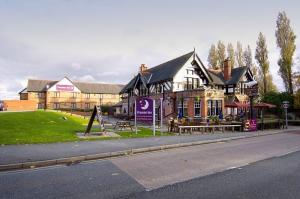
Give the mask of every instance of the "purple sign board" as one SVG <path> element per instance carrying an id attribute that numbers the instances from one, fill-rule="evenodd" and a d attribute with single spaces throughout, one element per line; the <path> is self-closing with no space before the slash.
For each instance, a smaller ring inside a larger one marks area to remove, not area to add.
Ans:
<path id="1" fill-rule="evenodd" d="M 251 121 L 250 119 L 250 126 L 249 130 L 252 131 L 256 131 L 257 129 L 257 123 L 256 119 L 252 119 Z"/>
<path id="2" fill-rule="evenodd" d="M 152 122 L 153 120 L 153 100 L 149 98 L 144 98 L 144 97 L 142 98 L 138 98 L 136 101 L 136 119 L 137 121 L 148 122 Z"/>
<path id="3" fill-rule="evenodd" d="M 56 90 L 59 91 L 74 91 L 74 86 L 72 85 L 58 85 L 57 83 L 56 88 Z"/>
<path id="4" fill-rule="evenodd" d="M 257 123 L 256 119 L 251 119 L 253 120 L 246 120 L 245 123 L 244 130 L 247 131 L 256 131 L 257 129 Z"/>

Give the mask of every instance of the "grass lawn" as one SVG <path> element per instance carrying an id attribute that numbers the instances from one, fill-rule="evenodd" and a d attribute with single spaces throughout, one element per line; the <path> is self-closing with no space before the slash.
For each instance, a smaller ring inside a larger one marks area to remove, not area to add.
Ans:
<path id="1" fill-rule="evenodd" d="M 76 136 L 76 132 L 84 132 L 88 122 L 88 119 L 84 119 L 80 117 L 73 116 L 59 112 L 47 111 L 35 111 L 33 112 L 10 112 L 6 113 L 4 112 L 0 113 L 0 144 L 23 144 L 46 143 L 61 142 L 78 141 L 82 141 Z M 148 137 L 152 136 L 152 130 L 144 128 L 140 128 L 137 135 L 133 132 L 119 132 L 122 138 L 129 138 Z M 160 132 L 157 132 L 156 135 L 160 137 Z M 99 139 L 113 139 L 111 138 L 96 138 Z M 95 128 L 91 130 L 93 131 L 99 130 Z M 165 133 L 162 135 L 171 135 L 169 134 Z M 63 117 L 68 118 L 64 121 Z"/>
<path id="2" fill-rule="evenodd" d="M 84 131 L 88 120 L 83 118 L 65 115 L 61 113 L 56 112 L 40 111 L 35 111 L 33 112 L 20 112 L 0 113 L 0 144 L 15 144 L 38 143 L 60 142 L 73 141 L 78 140 L 76 132 Z M 68 119 L 66 120 L 63 119 L 64 115 Z"/>

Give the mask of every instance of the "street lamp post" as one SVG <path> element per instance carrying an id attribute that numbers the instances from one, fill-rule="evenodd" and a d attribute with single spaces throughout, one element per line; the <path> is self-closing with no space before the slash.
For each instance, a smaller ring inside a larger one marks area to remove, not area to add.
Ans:
<path id="1" fill-rule="evenodd" d="M 287 130 L 288 128 L 288 121 L 287 114 L 287 110 L 289 106 L 289 101 L 284 101 L 283 100 L 282 105 L 285 110 L 285 124 Z"/>

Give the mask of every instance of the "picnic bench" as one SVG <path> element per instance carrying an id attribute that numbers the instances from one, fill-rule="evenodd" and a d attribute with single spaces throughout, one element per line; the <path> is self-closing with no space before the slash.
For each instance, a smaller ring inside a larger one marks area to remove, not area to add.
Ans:
<path id="1" fill-rule="evenodd" d="M 133 124 L 132 126 L 130 121 L 117 121 L 114 127 L 114 129 L 122 130 L 128 128 L 132 129 L 130 130 L 133 131 Z"/>
<path id="2" fill-rule="evenodd" d="M 195 126 L 189 125 L 180 125 L 177 127 L 179 130 L 179 134 L 180 136 L 183 129 L 188 129 L 192 134 L 193 129 L 199 129 L 203 130 L 200 132 L 204 133 L 204 130 L 209 129 L 211 129 L 213 134 L 215 130 L 215 128 L 221 128 L 223 133 L 226 127 L 227 128 L 231 128 L 232 130 L 232 132 L 234 132 L 234 128 L 237 127 L 239 127 L 241 131 L 242 129 L 242 125 L 237 125 L 228 124 L 224 125 L 193 125 Z"/>

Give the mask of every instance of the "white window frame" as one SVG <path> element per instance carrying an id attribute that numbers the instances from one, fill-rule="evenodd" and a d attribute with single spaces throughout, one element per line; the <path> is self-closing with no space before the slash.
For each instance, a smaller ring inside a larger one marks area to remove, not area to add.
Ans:
<path id="1" fill-rule="evenodd" d="M 199 117 L 200 119 L 201 115 L 201 100 L 195 100 L 194 103 L 194 117 Z M 199 109 L 199 114 L 196 114 L 196 109 Z"/>
<path id="2" fill-rule="evenodd" d="M 188 115 L 188 104 L 186 99 L 184 99 L 183 102 L 183 117 L 189 116 Z M 177 112 L 179 116 L 180 111 L 182 108 L 182 100 L 178 100 L 180 101 L 176 104 L 178 104 L 177 108 Z M 186 108 L 186 112 L 185 110 Z"/>

